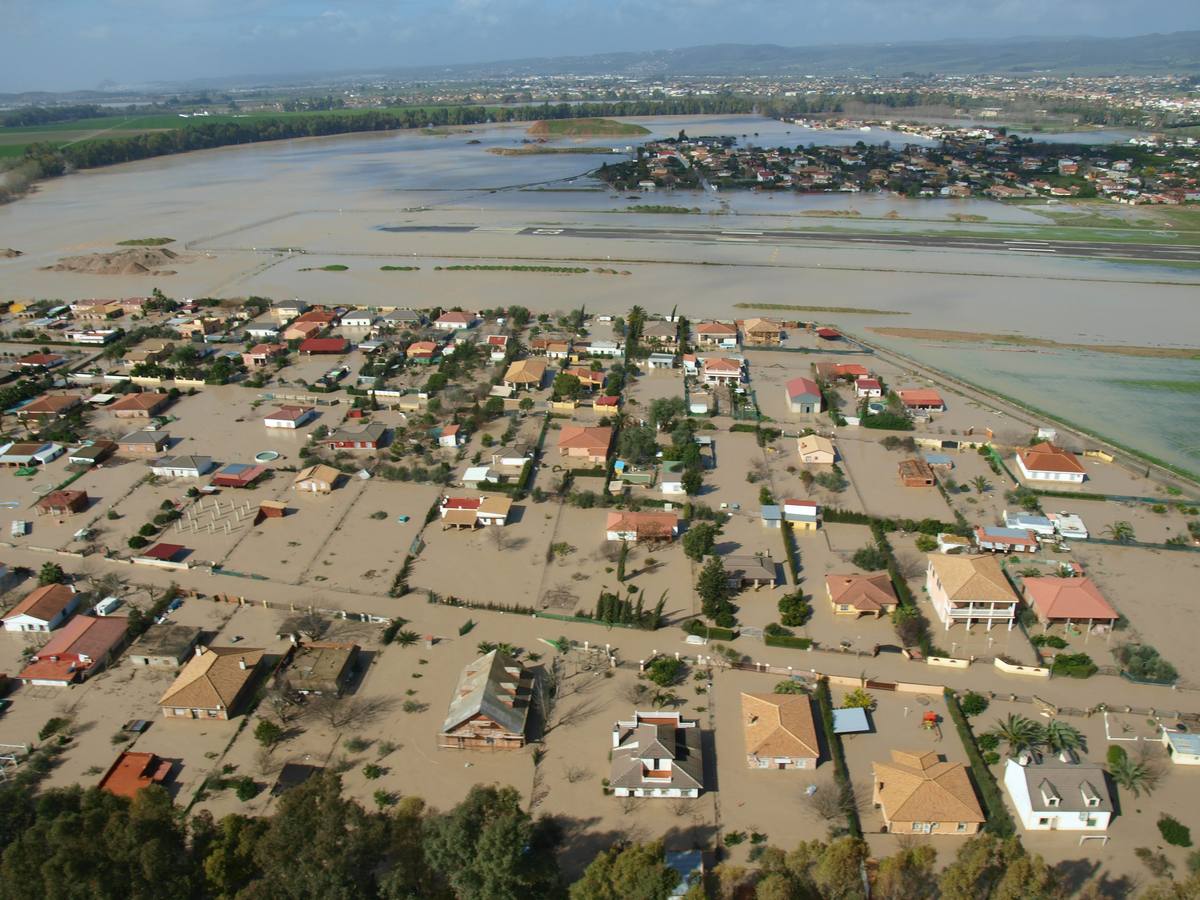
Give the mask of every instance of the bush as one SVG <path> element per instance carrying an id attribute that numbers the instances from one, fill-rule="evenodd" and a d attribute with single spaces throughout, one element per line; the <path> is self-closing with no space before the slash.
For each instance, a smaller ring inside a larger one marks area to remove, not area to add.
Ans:
<path id="1" fill-rule="evenodd" d="M 660 687 L 669 687 L 678 683 L 683 679 L 686 671 L 686 666 L 681 660 L 670 657 L 658 657 L 646 667 L 645 673 L 647 678 Z"/>
<path id="2" fill-rule="evenodd" d="M 888 554 L 877 546 L 865 546 L 854 553 L 852 561 L 855 566 L 868 572 L 872 572 L 886 569 L 888 565 Z"/>
<path id="3" fill-rule="evenodd" d="M 1164 840 L 1170 845 L 1189 848 L 1192 844 L 1190 837 L 1190 829 L 1169 815 L 1162 814 L 1158 820 L 1157 826 Z"/>
<path id="4" fill-rule="evenodd" d="M 284 735 L 284 729 L 279 725 L 267 719 L 262 719 L 257 724 L 254 731 L 254 737 L 263 747 L 272 747 L 281 741 Z"/>
<path id="5" fill-rule="evenodd" d="M 1140 680 L 1167 683 L 1175 681 L 1179 677 L 1175 667 L 1161 657 L 1157 650 L 1150 645 L 1126 643 L 1119 646 L 1115 655 L 1130 677 Z"/>
<path id="6" fill-rule="evenodd" d="M 705 625 L 700 619 L 690 619 L 683 627 L 687 633 L 704 637 L 709 640 L 724 641 L 732 641 L 739 635 L 735 630 Z"/>
<path id="7" fill-rule="evenodd" d="M 149 545 L 150 541 L 146 538 L 139 535 L 135 535 L 129 538 L 127 543 L 130 548 L 135 550 L 143 548 Z"/>
<path id="8" fill-rule="evenodd" d="M 982 751 L 993 751 L 998 748 L 1000 741 L 999 736 L 992 732 L 986 732 L 976 737 L 976 743 Z"/>
<path id="9" fill-rule="evenodd" d="M 786 626 L 795 627 L 804 626 L 813 614 L 813 608 L 801 592 L 795 592 L 786 595 L 778 601 L 778 607 L 781 623 Z"/>
<path id="10" fill-rule="evenodd" d="M 1107 749 L 1107 762 L 1109 769 L 1119 768 L 1127 759 L 1127 752 L 1122 746 L 1114 744 Z"/>
<path id="11" fill-rule="evenodd" d="M 925 534 L 919 534 L 915 540 L 915 545 L 917 550 L 924 553 L 934 552 L 938 546 L 936 537 Z"/>
<path id="12" fill-rule="evenodd" d="M 963 697 L 960 702 L 961 709 L 966 716 L 971 717 L 975 717 L 980 715 L 988 708 L 989 702 L 987 698 L 980 694 L 970 691 L 968 691 Z"/>
<path id="13" fill-rule="evenodd" d="M 793 632 L 789 629 L 777 623 L 772 622 L 766 626 L 763 630 L 764 635 L 772 637 L 781 637 L 792 636 Z"/>
<path id="14" fill-rule="evenodd" d="M 363 774 L 366 779 L 371 780 L 375 780 L 381 777 L 384 773 L 384 768 L 374 763 L 369 763 L 363 767 Z"/>
<path id="15" fill-rule="evenodd" d="M 764 638 L 764 644 L 768 646 L 781 647 L 796 649 L 807 650 L 812 646 L 812 640 L 808 638 L 780 635 L 776 636 L 766 635 Z"/>
<path id="16" fill-rule="evenodd" d="M 1050 647 L 1056 649 L 1064 649 L 1069 645 L 1063 638 L 1056 635 L 1040 634 L 1031 636 L 1030 640 L 1031 644 L 1036 647 Z"/>
<path id="17" fill-rule="evenodd" d="M 262 788 L 254 779 L 249 776 L 243 776 L 235 781 L 235 793 L 238 799 L 244 802 L 252 799 L 260 793 Z"/>
<path id="18" fill-rule="evenodd" d="M 1052 674 L 1077 678 L 1089 678 L 1097 671 L 1098 667 L 1087 654 L 1079 653 L 1077 654 L 1060 654 L 1055 657 L 1052 667 Z"/>

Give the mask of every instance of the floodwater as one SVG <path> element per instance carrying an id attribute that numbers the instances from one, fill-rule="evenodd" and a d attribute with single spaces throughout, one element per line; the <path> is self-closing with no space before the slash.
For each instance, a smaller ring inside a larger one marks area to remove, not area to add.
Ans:
<path id="1" fill-rule="evenodd" d="M 731 236 L 719 244 L 521 235 L 529 226 L 680 227 L 718 230 L 827 229 L 858 221 L 860 228 L 954 228 L 954 215 L 983 216 L 987 226 L 1048 222 L 1033 208 L 977 200 L 911 200 L 880 195 L 659 191 L 631 199 L 586 176 L 606 159 L 624 159 L 631 139 L 562 139 L 555 144 L 609 147 L 613 154 L 497 156 L 487 149 L 521 145 L 524 125 L 474 127 L 437 135 L 408 132 L 331 137 L 232 147 L 94 170 L 46 183 L 30 197 L 0 208 L 0 246 L 20 249 L 27 255 L 0 263 L 0 298 L 146 295 L 156 285 L 172 296 L 300 296 L 315 302 L 371 304 L 401 298 L 406 305 L 521 303 L 540 310 L 577 308 L 618 311 L 635 302 L 662 313 L 675 306 L 693 316 L 733 316 L 737 302 L 863 307 L 901 311 L 899 316 L 823 314 L 823 318 L 856 331 L 874 325 L 1021 333 L 1073 342 L 1200 347 L 1199 272 L 1015 254 L 888 248 L 857 243 L 776 248 Z M 887 339 L 896 349 L 1185 467 L 1200 469 L 1200 405 L 1189 395 L 1129 383 L 1156 380 L 1200 380 L 1200 366 L 1189 361 L 1130 358 L 1072 351 L 1034 353 Z M 640 118 L 653 137 L 728 134 L 763 146 L 913 141 L 908 136 L 882 131 L 817 131 L 757 117 Z M 172 276 L 90 276 L 39 271 L 66 254 L 110 250 L 119 239 L 173 236 L 175 249 L 189 251 Z M 462 260 L 585 260 L 631 274 L 570 276 L 434 271 L 434 266 Z M 699 208 L 699 215 L 630 214 L 645 203 Z M 468 226 L 458 233 L 390 233 L 379 228 L 393 226 Z M 421 271 L 385 274 L 379 265 L 407 261 Z M 334 261 L 351 266 L 343 273 L 301 271 Z"/>

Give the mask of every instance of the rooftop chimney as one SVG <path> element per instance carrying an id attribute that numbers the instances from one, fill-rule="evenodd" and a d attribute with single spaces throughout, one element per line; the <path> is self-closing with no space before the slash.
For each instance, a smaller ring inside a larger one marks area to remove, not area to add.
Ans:
<path id="1" fill-rule="evenodd" d="M 244 658 L 245 657 L 239 658 L 239 669 L 244 670 L 248 667 Z"/>

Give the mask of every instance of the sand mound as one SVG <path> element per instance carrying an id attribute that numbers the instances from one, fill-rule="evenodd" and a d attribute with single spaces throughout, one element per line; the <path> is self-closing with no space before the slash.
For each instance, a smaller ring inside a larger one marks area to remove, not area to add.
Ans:
<path id="1" fill-rule="evenodd" d="M 0 248 L 0 258 L 15 258 L 23 255 L 22 251 L 11 248 Z"/>
<path id="2" fill-rule="evenodd" d="M 165 248 L 138 247 L 126 250 L 61 258 L 54 266 L 44 267 L 48 271 L 53 271 L 108 275 L 175 275 L 175 270 L 161 268 L 165 264 L 172 262 L 181 263 L 191 261 L 187 257 Z"/>

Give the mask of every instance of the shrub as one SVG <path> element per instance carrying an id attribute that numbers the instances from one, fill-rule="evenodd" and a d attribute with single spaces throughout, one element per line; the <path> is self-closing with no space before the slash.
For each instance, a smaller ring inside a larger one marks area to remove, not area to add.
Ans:
<path id="1" fill-rule="evenodd" d="M 645 670 L 646 677 L 651 681 L 661 687 L 668 687 L 680 682 L 685 675 L 686 667 L 681 660 L 670 657 L 657 657 Z"/>
<path id="2" fill-rule="evenodd" d="M 988 759 L 980 752 L 980 746 L 960 706 L 958 698 L 951 689 L 946 688 L 944 695 L 950 717 L 954 723 L 971 764 L 975 779 L 986 808 L 988 829 L 1000 837 L 1009 837 L 1015 833 L 1015 826 L 1006 808 L 994 775 L 989 767 Z"/>
<path id="3" fill-rule="evenodd" d="M 771 646 L 805 650 L 809 649 L 812 645 L 812 640 L 808 638 L 787 636 L 782 635 L 776 636 L 766 635 L 764 638 L 764 644 Z"/>
<path id="4" fill-rule="evenodd" d="M 1190 847 L 1192 843 L 1190 837 L 1190 829 L 1171 816 L 1163 814 L 1158 820 L 1157 826 L 1164 840 L 1170 845 L 1184 847 Z"/>
<path id="5" fill-rule="evenodd" d="M 143 548 L 149 545 L 150 541 L 146 538 L 139 535 L 134 535 L 128 539 L 127 543 L 130 548 L 135 550 Z"/>
<path id="6" fill-rule="evenodd" d="M 252 799 L 260 793 L 262 788 L 254 779 L 249 776 L 243 776 L 235 781 L 235 793 L 238 799 L 244 802 Z"/>
<path id="7" fill-rule="evenodd" d="M 982 695 L 972 691 L 968 691 L 962 698 L 960 702 L 960 706 L 964 714 L 969 717 L 975 717 L 982 714 L 988 707 L 989 703 L 988 699 Z"/>
<path id="8" fill-rule="evenodd" d="M 1055 657 L 1052 667 L 1052 674 L 1078 678 L 1088 678 L 1097 672 L 1098 667 L 1087 654 L 1079 653 L 1077 654 L 1060 654 Z"/>
<path id="9" fill-rule="evenodd" d="M 363 767 L 363 774 L 366 779 L 371 780 L 375 780 L 381 777 L 384 773 L 384 768 L 374 763 L 369 763 Z"/>
<path id="10" fill-rule="evenodd" d="M 983 756 L 984 761 L 988 766 L 992 766 L 998 764 L 1001 758 L 999 753 L 995 751 L 987 751 Z"/>
<path id="11" fill-rule="evenodd" d="M 1107 764 L 1110 769 L 1119 768 L 1127 759 L 1127 752 L 1122 746 L 1114 744 L 1107 749 Z"/>
<path id="12" fill-rule="evenodd" d="M 932 552 L 937 549 L 937 539 L 933 536 L 925 534 L 919 534 L 915 540 L 915 545 L 917 550 L 925 553 Z"/>
<path id="13" fill-rule="evenodd" d="M 993 751 L 998 748 L 1000 741 L 1000 737 L 993 732 L 986 732 L 977 736 L 976 742 L 980 749 L 984 751 Z"/>
<path id="14" fill-rule="evenodd" d="M 801 592 L 795 592 L 784 596 L 778 602 L 778 607 L 780 614 L 780 620 L 783 625 L 795 627 L 803 626 L 811 617 L 813 613 L 813 608 Z"/>
<path id="15" fill-rule="evenodd" d="M 279 725 L 267 719 L 262 719 L 257 724 L 254 731 L 254 736 L 257 741 L 265 747 L 272 747 L 280 742 L 284 735 L 284 729 Z"/>
<path id="16" fill-rule="evenodd" d="M 868 572 L 886 569 L 888 564 L 888 554 L 878 547 L 872 546 L 866 546 L 855 552 L 852 559 L 854 565 Z"/>
<path id="17" fill-rule="evenodd" d="M 1056 635 L 1040 634 L 1031 636 L 1030 641 L 1035 647 L 1050 647 L 1056 649 L 1065 649 L 1068 645 L 1066 641 L 1061 637 Z"/>
<path id="18" fill-rule="evenodd" d="M 1127 643 L 1119 646 L 1115 655 L 1130 676 L 1139 680 L 1163 682 L 1174 682 L 1179 675 L 1174 666 L 1160 656 L 1157 650 L 1150 645 Z"/>

